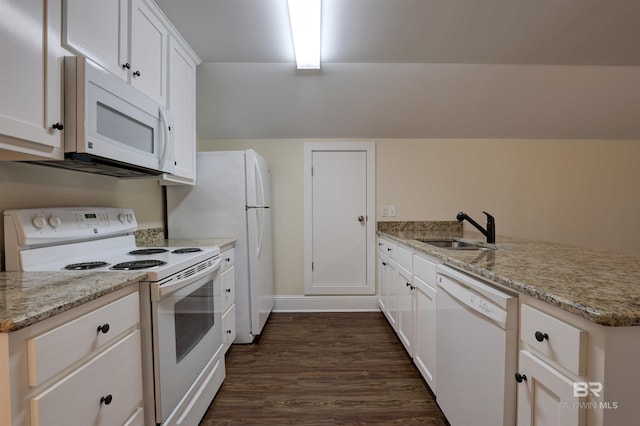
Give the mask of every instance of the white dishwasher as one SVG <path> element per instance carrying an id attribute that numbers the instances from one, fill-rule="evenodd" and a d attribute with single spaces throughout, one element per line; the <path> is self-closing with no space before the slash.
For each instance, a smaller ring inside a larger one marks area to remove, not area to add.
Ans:
<path id="1" fill-rule="evenodd" d="M 518 307 L 517 295 L 496 288 L 485 282 L 447 266 L 437 265 L 437 283 L 440 289 L 437 296 L 436 372 L 438 379 L 437 402 L 452 426 L 482 426 L 514 425 L 516 421 L 516 383 L 514 377 L 517 366 L 517 341 Z"/>

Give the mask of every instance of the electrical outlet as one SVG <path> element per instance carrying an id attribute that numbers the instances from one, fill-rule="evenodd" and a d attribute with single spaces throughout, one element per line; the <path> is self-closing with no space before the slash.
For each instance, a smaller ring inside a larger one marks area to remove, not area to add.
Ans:
<path id="1" fill-rule="evenodd" d="M 395 205 L 391 205 L 387 206 L 387 212 L 389 217 L 395 217 L 396 215 L 396 209 Z"/>
<path id="2" fill-rule="evenodd" d="M 387 217 L 388 215 L 388 210 L 387 206 L 382 206 L 381 211 L 381 217 Z"/>

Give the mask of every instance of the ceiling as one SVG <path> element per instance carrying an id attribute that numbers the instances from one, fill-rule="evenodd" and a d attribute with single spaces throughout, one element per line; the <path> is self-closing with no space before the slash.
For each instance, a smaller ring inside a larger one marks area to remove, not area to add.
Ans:
<path id="1" fill-rule="evenodd" d="M 322 0 L 322 62 L 333 63 L 451 63 L 474 64 L 640 65 L 640 1 L 636 0 Z M 281 63 L 294 62 L 286 0 L 156 0 L 165 13 L 205 62 L 234 63 L 238 62 Z"/>
<path id="2" fill-rule="evenodd" d="M 509 138 L 558 139 L 640 139 L 640 28 L 640 0 L 323 0 L 321 71 L 296 71 L 286 0 L 155 0 L 204 62 L 197 70 L 197 129 L 200 139 L 334 138 Z"/>

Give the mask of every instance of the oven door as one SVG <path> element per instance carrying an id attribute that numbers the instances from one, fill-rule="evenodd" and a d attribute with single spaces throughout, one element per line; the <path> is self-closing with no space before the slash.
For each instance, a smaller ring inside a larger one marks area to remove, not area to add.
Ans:
<path id="1" fill-rule="evenodd" d="M 220 280 L 216 279 L 219 267 L 219 259 L 216 265 L 186 279 L 167 284 L 168 290 L 162 284 L 152 283 L 159 288 L 152 289 L 153 352 L 154 356 L 155 399 L 156 420 L 160 423 L 166 419 L 214 355 L 222 345 L 221 302 L 218 297 Z"/>

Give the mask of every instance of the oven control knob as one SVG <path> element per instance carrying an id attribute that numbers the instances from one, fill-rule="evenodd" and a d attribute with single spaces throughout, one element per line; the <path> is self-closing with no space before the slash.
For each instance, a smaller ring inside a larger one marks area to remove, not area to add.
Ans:
<path id="1" fill-rule="evenodd" d="M 47 222 L 44 216 L 36 216 L 32 219 L 32 223 L 36 229 L 41 229 L 46 226 Z"/>
<path id="2" fill-rule="evenodd" d="M 128 223 L 129 222 L 131 223 L 133 221 L 134 217 L 132 213 L 128 213 L 127 216 Z"/>
<path id="3" fill-rule="evenodd" d="M 57 216 L 51 216 L 48 218 L 48 222 L 51 227 L 56 228 L 62 224 L 62 223 L 61 219 Z"/>
<path id="4" fill-rule="evenodd" d="M 123 213 L 122 213 L 118 215 L 118 218 L 121 223 L 125 223 L 127 220 L 127 215 Z"/>

